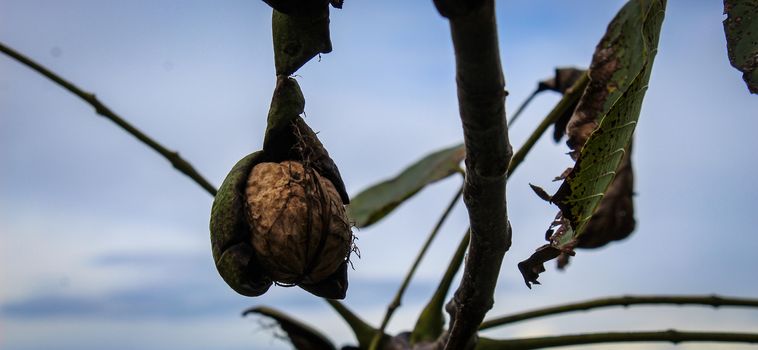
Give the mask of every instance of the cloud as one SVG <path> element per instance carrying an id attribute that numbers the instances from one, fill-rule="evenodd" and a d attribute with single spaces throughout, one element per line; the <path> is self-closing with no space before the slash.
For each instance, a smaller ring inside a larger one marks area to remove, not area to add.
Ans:
<path id="1" fill-rule="evenodd" d="M 4 318 L 19 319 L 94 319 L 133 320 L 156 319 L 200 319 L 241 313 L 245 309 L 255 304 L 285 305 L 289 308 L 308 309 L 313 307 L 312 296 L 296 288 L 272 287 L 263 298 L 244 298 L 233 293 L 220 278 L 206 256 L 197 254 L 145 253 L 120 252 L 100 255 L 92 259 L 90 264 L 98 269 L 107 269 L 114 273 L 128 269 L 137 269 L 146 271 L 142 278 L 131 282 L 129 286 L 97 292 L 70 290 L 43 291 L 29 296 L 18 297 L 0 304 L 0 313 Z M 346 302 L 361 309 L 377 305 L 377 295 L 386 296 L 386 300 L 380 300 L 378 306 L 388 302 L 400 283 L 398 279 L 355 279 L 351 280 L 355 287 Z M 436 284 L 431 281 L 417 281 L 404 298 L 408 304 L 420 304 L 428 297 Z"/>

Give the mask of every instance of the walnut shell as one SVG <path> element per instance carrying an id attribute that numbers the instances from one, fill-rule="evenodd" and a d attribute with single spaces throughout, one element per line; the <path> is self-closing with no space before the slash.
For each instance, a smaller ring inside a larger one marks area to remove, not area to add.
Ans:
<path id="1" fill-rule="evenodd" d="M 259 265 L 248 239 L 249 231 L 244 209 L 245 205 L 244 192 L 246 181 L 254 165 L 260 162 L 263 152 L 255 152 L 238 161 L 224 180 L 215 197 L 211 211 L 210 230 L 210 237 L 213 256 L 218 272 L 227 284 L 238 293 L 247 296 L 258 296 L 264 294 L 272 284 L 271 278 L 265 275 Z"/>
<path id="2" fill-rule="evenodd" d="M 245 190 L 246 204 L 246 213 L 250 230 L 250 241 L 260 264 L 274 281 L 285 284 L 315 284 L 332 275 L 346 260 L 350 252 L 352 243 L 352 234 L 340 196 L 334 185 L 312 168 L 304 168 L 302 163 L 294 161 L 285 161 L 280 163 L 263 162 L 254 166 L 247 180 L 247 186 Z"/>

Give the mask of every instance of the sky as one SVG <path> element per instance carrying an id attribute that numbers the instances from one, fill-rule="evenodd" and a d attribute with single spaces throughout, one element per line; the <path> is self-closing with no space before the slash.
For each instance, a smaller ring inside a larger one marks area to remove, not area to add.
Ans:
<path id="1" fill-rule="evenodd" d="M 103 118 L 75 96 L 6 56 L 0 56 L 0 349 L 288 349 L 264 319 L 240 317 L 245 308 L 262 305 L 277 308 L 315 326 L 340 346 L 356 342 L 346 324 L 321 300 L 297 288 L 276 287 L 257 299 L 237 295 L 218 277 L 211 257 L 208 224 L 212 198 L 158 155 Z M 758 297 L 755 224 L 758 109 L 758 97 L 749 94 L 739 72 L 730 66 L 726 55 L 721 1 L 670 0 L 650 84 L 637 128 L 634 153 L 637 231 L 628 239 L 597 250 L 580 250 L 567 270 L 559 273 L 551 263 L 535 288 L 527 290 L 515 265 L 539 246 L 556 209 L 532 194 L 528 182 L 556 190 L 551 180 L 570 164 L 566 146 L 545 135 L 508 182 L 508 208 L 514 231 L 513 244 L 503 263 L 491 316 L 602 296 L 629 294 L 716 294 L 744 297 Z M 262 1 L 76 1 L 0 0 L 0 40 L 88 91 L 147 134 L 182 155 L 216 186 L 239 158 L 261 148 L 267 110 L 275 82 L 269 9 Z M 347 1 L 343 9 L 331 11 L 331 32 L 334 51 L 308 63 L 296 75 L 306 98 L 306 118 L 339 166 L 349 193 L 353 194 L 396 173 L 424 155 L 462 141 L 455 91 L 454 62 L 447 21 L 439 16 L 430 1 Z M 510 114 L 556 66 L 587 67 L 597 41 L 624 1 L 498 1 L 500 50 L 509 94 L 506 104 Z M 361 258 L 355 260 L 345 304 L 376 326 L 427 234 L 462 181 L 455 176 L 428 187 L 379 224 L 356 231 Z M 691 307 L 635 307 L 544 318 L 486 332 L 488 337 L 503 338 L 614 330 L 696 330 L 753 331 L 758 328 L 758 313 L 742 309 Z M 411 329 L 422 306 L 431 294 L 468 223 L 465 208 L 459 203 L 426 257 L 387 330 L 392 333 Z M 511 142 L 516 149 L 558 100 L 556 93 L 541 94 L 511 128 Z M 612 347 L 616 349 L 671 349 L 756 348 L 736 345 L 647 343 Z"/>

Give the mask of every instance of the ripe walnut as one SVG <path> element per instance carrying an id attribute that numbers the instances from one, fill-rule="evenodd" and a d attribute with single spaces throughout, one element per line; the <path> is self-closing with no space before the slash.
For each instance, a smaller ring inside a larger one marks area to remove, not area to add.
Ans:
<path id="1" fill-rule="evenodd" d="M 250 230 L 250 241 L 260 264 L 271 279 L 282 284 L 317 283 L 334 273 L 346 260 L 351 250 L 352 242 L 352 234 L 340 196 L 332 183 L 313 169 L 293 160 L 279 163 L 262 162 L 254 166 L 247 180 L 245 192 L 246 203 L 245 210 Z"/>

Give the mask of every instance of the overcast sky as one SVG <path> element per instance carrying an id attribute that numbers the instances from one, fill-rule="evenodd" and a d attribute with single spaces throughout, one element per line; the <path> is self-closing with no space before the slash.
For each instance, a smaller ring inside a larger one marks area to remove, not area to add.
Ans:
<path id="1" fill-rule="evenodd" d="M 259 299 L 238 296 L 221 281 L 213 266 L 207 227 L 212 198 L 158 155 L 103 118 L 76 97 L 5 56 L 0 56 L 0 349 L 288 349 L 255 319 L 240 318 L 242 309 L 260 304 L 279 308 L 315 325 L 338 344 L 355 343 L 349 329 L 323 301 L 297 288 L 273 288 Z M 545 136 L 509 181 L 509 215 L 514 228 L 513 247 L 504 260 L 493 315 L 593 297 L 633 293 L 717 294 L 758 297 L 756 216 L 758 147 L 758 97 L 752 96 L 726 58 L 721 1 L 670 0 L 650 85 L 638 125 L 634 155 L 638 230 L 628 240 L 597 250 L 579 252 L 566 272 L 558 272 L 551 263 L 534 290 L 526 289 L 515 265 L 543 243 L 544 232 L 557 210 L 536 197 L 527 186 L 531 182 L 555 191 L 552 179 L 570 164 L 566 147 Z M 261 148 L 266 115 L 275 82 L 270 27 L 270 10 L 262 1 L 72 1 L 0 0 L 0 40 L 91 92 L 146 133 L 183 155 L 216 186 L 239 158 Z M 333 52 L 307 64 L 297 75 L 307 101 L 307 119 L 337 162 L 351 194 L 396 173 L 422 155 L 462 141 L 454 83 L 454 64 L 447 22 L 439 16 L 430 1 L 347 1 L 343 10 L 332 10 Z M 510 112 L 557 66 L 587 66 L 606 25 L 625 1 L 498 1 L 501 51 L 509 95 L 507 105 Z M 461 181 L 453 177 L 427 188 L 382 223 L 356 232 L 361 253 L 351 274 L 346 304 L 376 326 L 419 246 Z M 660 329 L 754 331 L 758 328 L 758 313 L 749 310 L 664 307 L 645 307 L 545 318 L 486 333 L 495 338 L 607 330 L 653 330 Z M 459 204 L 434 245 L 388 329 L 392 332 L 411 329 L 468 223 L 464 207 Z M 510 131 L 515 149 L 560 97 L 547 92 L 536 99 Z M 617 348 L 671 349 L 669 344 L 644 344 Z M 684 345 L 677 349 L 714 349 L 714 344 Z"/>

